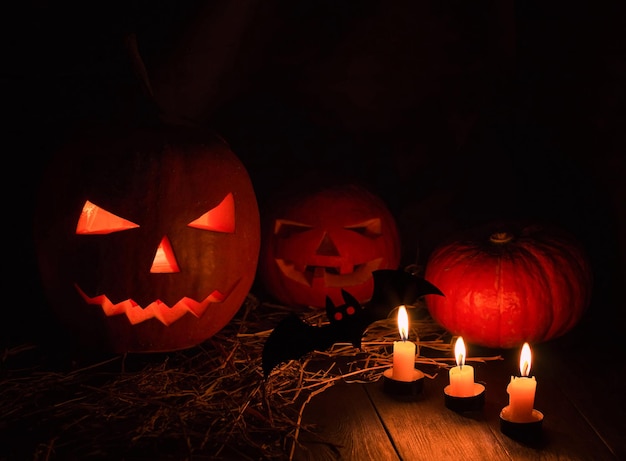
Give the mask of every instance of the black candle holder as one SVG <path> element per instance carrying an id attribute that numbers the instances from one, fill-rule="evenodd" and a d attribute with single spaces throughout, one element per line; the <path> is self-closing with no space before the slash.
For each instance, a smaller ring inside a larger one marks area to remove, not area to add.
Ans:
<path id="1" fill-rule="evenodd" d="M 474 395 L 461 397 L 452 395 L 449 393 L 450 387 L 449 385 L 444 388 L 445 405 L 447 408 L 457 412 L 476 411 L 480 410 L 483 408 L 485 401 L 485 385 L 481 383 L 474 383 Z"/>
<path id="2" fill-rule="evenodd" d="M 420 370 L 414 369 L 413 378 L 411 381 L 402 381 L 393 379 L 393 369 L 389 368 L 383 372 L 383 388 L 385 392 L 391 395 L 408 397 L 417 395 L 421 393 L 423 389 L 424 377 L 426 376 Z"/>
<path id="3" fill-rule="evenodd" d="M 500 416 L 500 429 L 502 433 L 515 440 L 525 443 L 535 443 L 539 441 L 542 435 L 542 424 L 544 417 L 543 413 L 535 409 L 532 410 L 531 421 L 525 422 L 519 422 L 511 421 L 510 416 L 509 406 L 505 406 L 501 411 Z"/>

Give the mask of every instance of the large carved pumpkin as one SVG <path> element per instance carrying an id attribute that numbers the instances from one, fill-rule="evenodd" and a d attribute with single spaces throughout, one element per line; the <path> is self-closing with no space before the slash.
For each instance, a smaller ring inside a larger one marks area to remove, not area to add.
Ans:
<path id="1" fill-rule="evenodd" d="M 425 301 L 433 318 L 453 334 L 462 336 L 467 341 L 488 347 L 501 348 L 518 347 L 525 342 L 540 343 L 562 335 L 575 326 L 590 303 L 592 287 L 592 277 L 589 261 L 579 241 L 562 229 L 535 224 L 520 224 L 508 223 L 501 225 L 494 223 L 471 231 L 438 246 L 430 256 L 425 269 L 425 277 L 439 288 L 445 296 L 425 295 Z"/>
<path id="2" fill-rule="evenodd" d="M 340 185 L 328 185 L 304 191 L 288 200 L 279 201 L 268 214 L 262 234 L 262 245 L 259 263 L 259 275 L 268 293 L 281 303 L 290 306 L 308 306 L 325 309 L 327 296 L 336 304 L 343 303 L 342 289 L 346 290 L 360 302 L 370 300 L 373 290 L 372 272 L 379 269 L 397 269 L 400 261 L 400 241 L 394 217 L 381 198 L 357 184 Z"/>
<path id="3" fill-rule="evenodd" d="M 260 245 L 260 218 L 255 193 L 246 169 L 226 143 L 215 135 L 196 135 L 185 129 L 159 129 L 123 133 L 100 133 L 68 144 L 52 160 L 43 178 L 35 219 L 37 253 L 43 287 L 54 312 L 80 343 L 100 350 L 118 352 L 143 352 L 170 351 L 192 347 L 212 336 L 226 325 L 242 305 L 254 280 Z"/>

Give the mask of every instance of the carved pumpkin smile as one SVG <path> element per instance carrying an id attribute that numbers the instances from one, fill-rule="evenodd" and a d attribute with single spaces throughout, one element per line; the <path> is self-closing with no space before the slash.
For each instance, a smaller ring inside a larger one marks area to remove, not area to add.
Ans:
<path id="1" fill-rule="evenodd" d="M 379 269 L 384 259 L 378 258 L 365 264 L 335 266 L 307 265 L 303 270 L 299 270 L 294 264 L 279 258 L 275 261 L 284 276 L 295 281 L 311 287 L 321 286 L 332 287 L 347 287 L 366 283 L 372 276 L 372 272 Z"/>
<path id="2" fill-rule="evenodd" d="M 67 144 L 53 157 L 40 186 L 35 227 L 39 267 L 45 293 L 62 326 L 74 335 L 79 345 L 116 353 L 173 351 L 195 346 L 217 333 L 231 320 L 246 299 L 255 277 L 260 243 L 259 211 L 252 183 L 244 166 L 225 141 L 216 134 L 183 127 L 160 127 L 96 131 Z"/>
<path id="3" fill-rule="evenodd" d="M 154 301 L 145 307 L 138 304 L 133 299 L 128 299 L 118 303 L 114 303 L 105 295 L 100 295 L 93 297 L 88 296 L 76 283 L 76 289 L 82 297 L 88 304 L 99 305 L 107 316 L 111 316 L 125 314 L 130 323 L 134 325 L 152 318 L 159 320 L 167 327 L 188 313 L 193 314 L 196 318 L 200 318 L 204 313 L 210 304 L 223 302 L 229 295 L 222 294 L 219 290 L 215 290 L 203 300 L 199 302 L 187 297 L 183 298 L 171 307 L 159 300 Z M 230 293 L 234 287 L 228 292 Z"/>
<path id="4" fill-rule="evenodd" d="M 79 285 L 75 284 L 76 288 L 81 296 L 88 304 L 101 306 L 105 315 L 110 316 L 125 314 L 132 325 L 154 318 L 169 326 L 189 312 L 199 319 L 204 314 L 209 304 L 223 302 L 239 281 L 239 279 L 225 295 L 216 289 L 200 302 L 189 297 L 184 297 L 171 305 L 157 299 L 144 306 L 130 298 L 117 302 L 111 301 L 107 295 L 103 294 L 92 296 L 87 295 Z M 75 230 L 77 235 L 103 235 L 137 229 L 139 225 L 99 206 L 88 200 L 84 204 Z M 222 199 L 218 205 L 187 224 L 190 227 L 207 231 L 230 233 L 235 232 L 235 207 L 233 195 L 229 193 Z M 151 274 L 179 273 L 180 269 L 170 241 L 165 235 L 157 247 L 150 269 Z"/>
<path id="5" fill-rule="evenodd" d="M 369 300 L 373 291 L 373 272 L 380 269 L 396 269 L 400 259 L 400 241 L 394 217 L 381 199 L 364 188 L 354 184 L 342 184 L 333 186 L 323 186 L 291 195 L 283 202 L 278 202 L 268 215 L 263 231 L 263 241 L 259 263 L 259 275 L 269 293 L 284 304 L 325 308 L 327 296 L 336 304 L 343 303 L 342 290 L 346 291 L 361 303 Z"/>

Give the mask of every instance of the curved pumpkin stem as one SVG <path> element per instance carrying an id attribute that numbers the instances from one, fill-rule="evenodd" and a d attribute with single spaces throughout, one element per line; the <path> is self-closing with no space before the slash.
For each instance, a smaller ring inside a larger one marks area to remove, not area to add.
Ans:
<path id="1" fill-rule="evenodd" d="M 154 94 L 148 73 L 144 62 L 139 51 L 136 34 L 135 33 L 131 33 L 124 37 L 124 43 L 130 58 L 133 70 L 139 80 L 141 89 L 151 102 L 155 103 Z"/>

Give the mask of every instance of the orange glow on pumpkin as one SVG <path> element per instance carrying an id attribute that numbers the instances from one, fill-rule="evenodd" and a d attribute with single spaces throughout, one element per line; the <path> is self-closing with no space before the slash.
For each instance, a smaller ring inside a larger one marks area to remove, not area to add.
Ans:
<path id="1" fill-rule="evenodd" d="M 591 266 L 582 244 L 571 234 L 560 228 L 533 223 L 515 222 L 503 223 L 497 222 L 471 229 L 440 244 L 431 254 L 425 268 L 425 278 L 441 289 L 445 296 L 425 295 L 425 301 L 432 318 L 451 333 L 461 336 L 469 342 L 492 348 L 510 348 L 517 347 L 527 341 L 537 343 L 561 336 L 575 326 L 589 305 L 593 283 Z"/>
<path id="2" fill-rule="evenodd" d="M 91 297 L 84 293 L 77 285 L 77 289 L 83 298 L 90 304 L 100 305 L 108 317 L 125 313 L 132 324 L 136 324 L 151 318 L 156 318 L 166 325 L 170 325 L 189 311 L 199 318 L 210 302 L 222 302 L 224 296 L 217 290 L 200 302 L 188 298 L 184 298 L 173 306 L 169 306 L 158 299 L 145 307 L 141 307 L 131 299 L 115 304 L 110 301 L 106 295 L 102 295 Z M 113 233 L 140 227 L 138 224 L 117 215 L 87 200 L 82 209 L 76 228 L 76 235 L 96 235 Z M 219 204 L 188 224 L 188 227 L 222 233 L 235 233 L 235 208 L 234 197 L 232 192 L 226 195 Z M 163 236 L 156 250 L 149 273 L 162 274 L 169 274 L 181 272 L 170 241 L 167 236 Z"/>
<path id="3" fill-rule="evenodd" d="M 76 289 L 85 301 L 89 304 L 101 306 L 106 316 L 112 316 L 125 314 L 130 323 L 134 325 L 153 318 L 157 319 L 164 325 L 169 326 L 189 312 L 197 318 L 202 316 L 210 304 L 223 302 L 228 295 L 215 290 L 203 300 L 199 302 L 187 297 L 183 298 L 174 305 L 170 306 L 159 300 L 153 302 L 146 306 L 141 306 L 131 299 L 116 303 L 111 302 L 106 295 L 101 295 L 94 297 L 90 297 L 83 292 L 77 284 Z"/>
<path id="4" fill-rule="evenodd" d="M 37 258 L 45 295 L 60 323 L 79 345 L 110 352 L 153 352 L 178 350 L 193 346 L 209 338 L 226 325 L 242 305 L 254 280 L 260 245 L 259 211 L 253 188 L 245 167 L 223 139 L 215 133 L 180 127 L 159 126 L 142 129 L 97 129 L 81 134 L 60 148 L 50 160 L 38 189 L 35 225 Z"/>
<path id="5" fill-rule="evenodd" d="M 168 238 L 164 236 L 157 249 L 150 271 L 152 273 L 173 273 L 180 272 L 180 270 L 177 262 L 170 242 Z"/>
<path id="6" fill-rule="evenodd" d="M 283 201 L 277 202 L 269 213 L 264 230 L 264 237 L 260 262 L 259 275 L 268 292 L 279 301 L 287 305 L 315 306 L 321 308 L 325 307 L 327 295 L 336 305 L 342 302 L 341 290 L 347 291 L 361 303 L 370 299 L 373 289 L 373 272 L 382 269 L 397 268 L 400 256 L 400 240 L 393 215 L 382 200 L 364 188 L 354 184 L 343 184 L 331 187 L 324 187 L 295 192 Z"/>
<path id="7" fill-rule="evenodd" d="M 371 278 L 371 273 L 380 268 L 382 258 L 377 258 L 370 261 L 355 264 L 352 260 L 343 257 L 330 236 L 326 233 L 314 252 L 318 259 L 316 265 L 308 264 L 304 267 L 297 267 L 285 258 L 277 258 L 276 262 L 284 276 L 312 288 L 317 283 L 330 287 L 341 287 L 365 283 Z M 292 238 L 296 234 L 305 233 L 315 227 L 311 225 L 287 220 L 277 219 L 275 225 L 275 238 L 286 239 Z M 344 229 L 374 240 L 381 236 L 381 219 L 376 218 L 360 223 L 344 226 Z"/>
<path id="8" fill-rule="evenodd" d="M 139 225 L 118 216 L 87 200 L 84 205 L 77 224 L 76 230 L 76 234 L 107 234 L 139 227 Z"/>
<path id="9" fill-rule="evenodd" d="M 222 201 L 221 203 L 211 210 L 201 216 L 197 219 L 188 224 L 189 227 L 226 233 L 234 233 L 235 229 L 235 206 L 233 194 L 229 193 Z"/>

